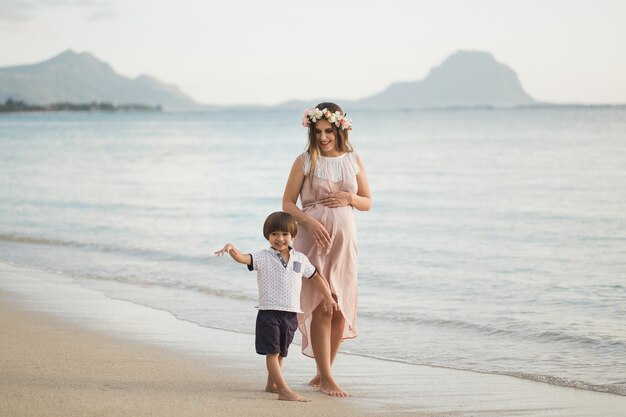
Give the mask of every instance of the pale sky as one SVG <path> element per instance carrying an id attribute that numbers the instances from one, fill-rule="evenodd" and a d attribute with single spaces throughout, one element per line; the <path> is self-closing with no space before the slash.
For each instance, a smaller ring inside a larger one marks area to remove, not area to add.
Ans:
<path id="1" fill-rule="evenodd" d="M 144 73 L 177 86 L 194 99 L 204 104 L 276 104 L 291 99 L 313 99 L 323 97 L 338 99 L 356 99 L 377 93 L 396 81 L 421 80 L 448 56 L 460 49 L 486 51 L 515 71 L 526 91 L 537 100 L 564 103 L 626 103 L 626 0 L 473 0 L 298 1 L 116 0 L 0 0 L 0 67 L 40 62 L 68 49 L 91 53 L 124 76 L 135 77 Z"/>

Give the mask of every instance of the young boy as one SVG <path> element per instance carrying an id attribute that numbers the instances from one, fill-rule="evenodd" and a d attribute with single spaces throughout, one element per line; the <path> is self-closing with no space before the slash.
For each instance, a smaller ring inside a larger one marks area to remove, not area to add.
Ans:
<path id="1" fill-rule="evenodd" d="M 300 305 L 300 292 L 302 284 L 302 277 L 313 280 L 324 296 L 324 309 L 338 310 L 338 306 L 332 295 L 326 282 L 305 255 L 292 249 L 290 245 L 297 232 L 297 226 L 293 217 L 286 212 L 275 212 L 268 216 L 263 227 L 264 237 L 270 242 L 270 248 L 251 254 L 244 254 L 229 243 L 214 254 L 221 256 L 227 253 L 236 261 L 247 265 L 250 271 L 256 270 L 259 295 L 259 309 L 256 325 L 256 350 L 258 354 L 266 355 L 266 364 L 268 372 L 268 378 L 265 391 L 277 393 L 279 400 L 301 401 L 310 401 L 289 388 L 282 374 L 281 368 L 283 358 L 287 356 L 288 350 L 298 325 L 297 320 L 297 313 L 301 312 Z"/>

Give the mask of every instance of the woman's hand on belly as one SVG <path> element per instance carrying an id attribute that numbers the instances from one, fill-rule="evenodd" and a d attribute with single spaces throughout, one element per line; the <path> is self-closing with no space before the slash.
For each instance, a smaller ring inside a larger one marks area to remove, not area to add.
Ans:
<path id="1" fill-rule="evenodd" d="M 353 194 L 349 192 L 340 191 L 335 193 L 330 193 L 326 196 L 320 199 L 318 202 L 326 207 L 333 208 L 343 207 L 351 205 Z"/>

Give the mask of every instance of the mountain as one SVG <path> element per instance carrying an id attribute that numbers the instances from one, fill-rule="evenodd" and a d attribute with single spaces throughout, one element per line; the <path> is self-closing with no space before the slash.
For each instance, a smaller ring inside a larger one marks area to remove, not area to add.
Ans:
<path id="1" fill-rule="evenodd" d="M 507 66 L 496 61 L 492 55 L 486 52 L 468 51 L 461 50 L 450 56 L 440 65 L 432 69 L 426 78 L 420 81 L 404 82 L 396 82 L 378 94 L 359 100 L 353 103 L 356 107 L 379 108 L 411 108 L 497 106 L 512 106 L 538 103 L 525 92 L 515 72 Z"/>
<path id="2" fill-rule="evenodd" d="M 176 85 L 166 84 L 146 75 L 132 79 L 119 75 L 106 63 L 99 60 L 89 53 L 78 53 L 68 50 L 50 59 L 37 64 L 0 68 L 0 103 L 8 99 L 22 100 L 30 104 L 46 104 L 56 102 L 88 103 L 96 101 L 117 104 L 125 104 L 134 103 L 153 106 L 160 105 L 166 110 L 185 110 L 199 108 L 199 104 L 184 94 Z"/>

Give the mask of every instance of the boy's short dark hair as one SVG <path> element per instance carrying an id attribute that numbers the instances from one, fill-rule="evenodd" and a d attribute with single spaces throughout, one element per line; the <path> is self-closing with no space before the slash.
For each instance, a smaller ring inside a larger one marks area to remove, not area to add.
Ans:
<path id="1" fill-rule="evenodd" d="M 289 232 L 293 238 L 297 233 L 297 225 L 295 219 L 289 214 L 285 212 L 279 211 L 273 213 L 269 215 L 265 221 L 263 229 L 263 233 L 265 238 L 269 241 L 269 235 L 274 232 L 280 231 L 281 232 Z"/>

